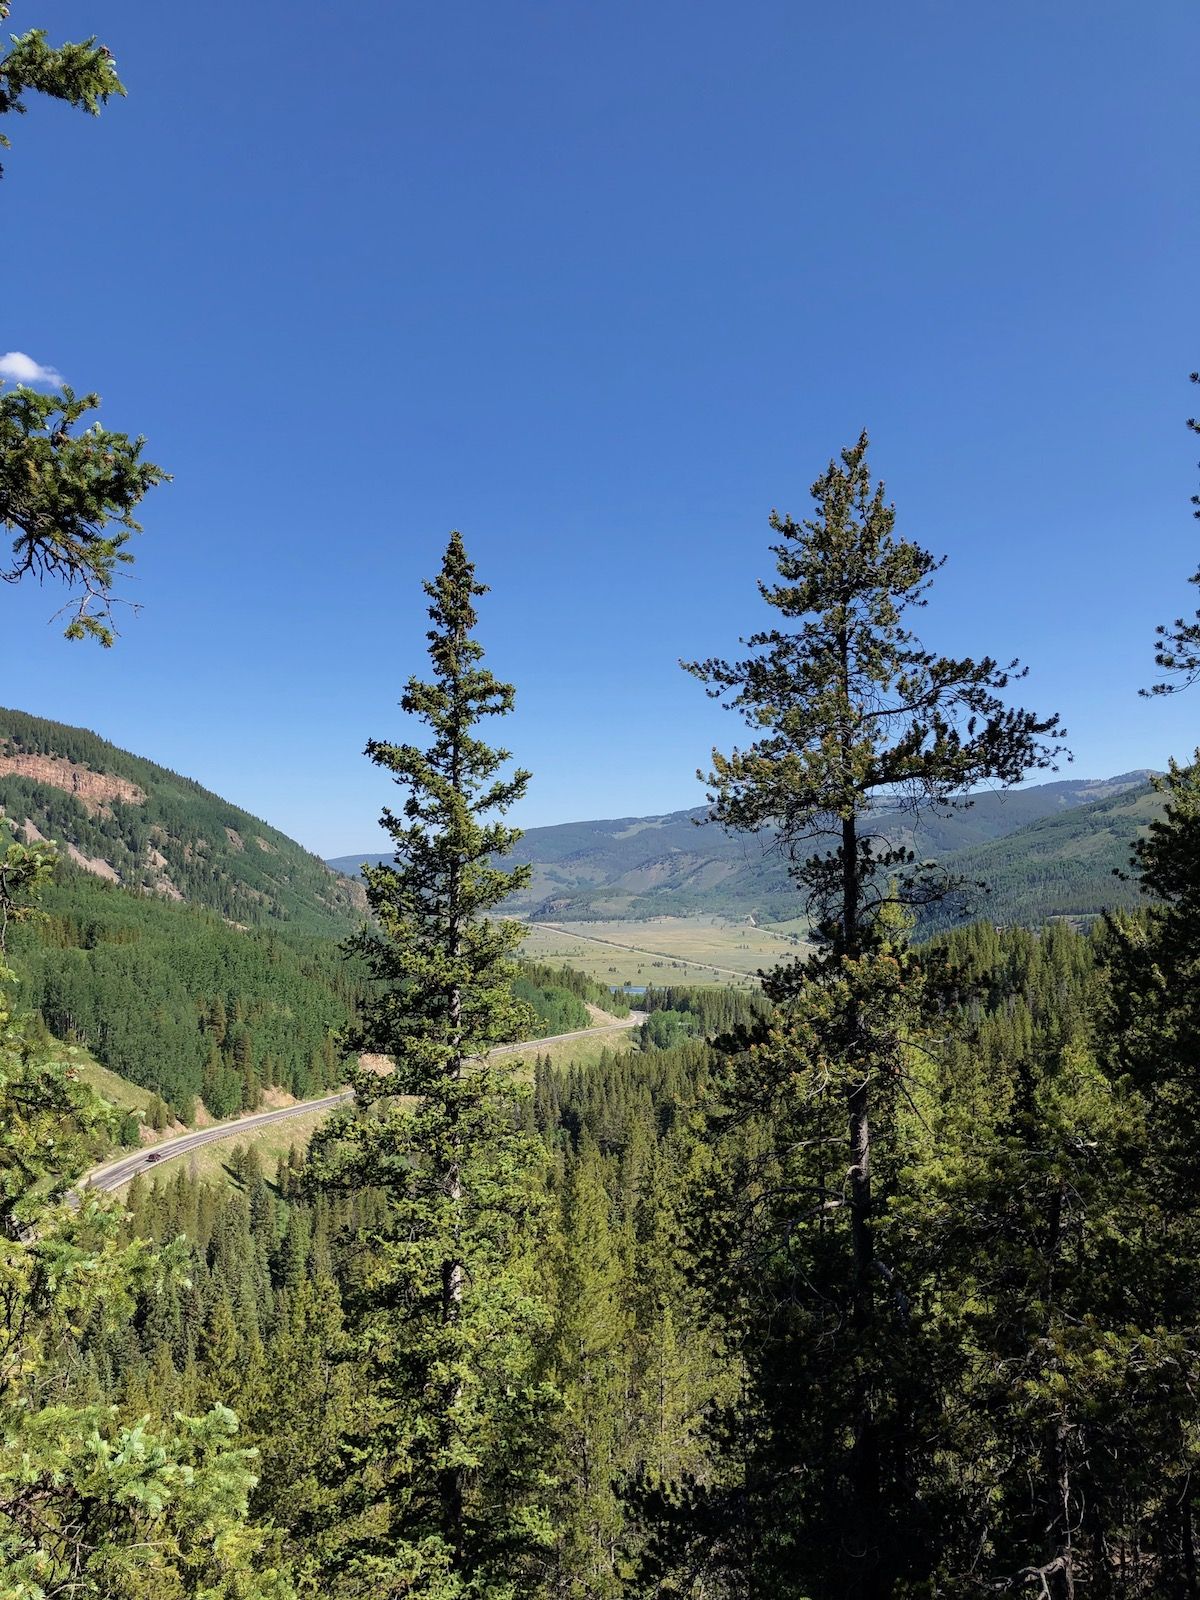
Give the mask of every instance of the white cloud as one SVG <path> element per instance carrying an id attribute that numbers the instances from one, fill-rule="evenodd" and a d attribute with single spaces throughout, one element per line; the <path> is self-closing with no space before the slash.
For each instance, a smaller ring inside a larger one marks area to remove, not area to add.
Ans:
<path id="1" fill-rule="evenodd" d="M 17 351 L 10 351 L 0 357 L 0 380 L 24 384 L 43 384 L 59 387 L 63 382 L 61 374 L 54 368 L 40 364 L 24 353 Z"/>

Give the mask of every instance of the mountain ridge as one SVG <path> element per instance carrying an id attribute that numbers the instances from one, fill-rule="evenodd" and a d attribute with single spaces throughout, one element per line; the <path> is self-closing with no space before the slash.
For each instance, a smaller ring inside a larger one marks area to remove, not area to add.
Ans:
<path id="1" fill-rule="evenodd" d="M 509 901 L 505 908 L 535 920 L 579 920 L 715 913 L 780 920 L 796 914 L 796 890 L 770 832 L 754 836 L 724 834 L 715 824 L 704 824 L 705 806 L 667 813 L 563 823 L 528 830 L 512 854 L 512 862 L 527 862 L 533 870 L 530 886 Z M 951 863 L 960 851 L 978 849 L 1051 817 L 1067 815 L 1136 789 L 1147 789 L 1150 769 L 1137 769 L 1105 779 L 1063 779 L 1002 791 L 985 791 L 946 815 L 925 815 L 915 821 L 902 807 L 881 803 L 876 809 L 880 834 L 895 845 Z M 336 870 L 353 873 L 363 861 L 390 860 L 386 853 L 336 857 L 329 864 Z"/>

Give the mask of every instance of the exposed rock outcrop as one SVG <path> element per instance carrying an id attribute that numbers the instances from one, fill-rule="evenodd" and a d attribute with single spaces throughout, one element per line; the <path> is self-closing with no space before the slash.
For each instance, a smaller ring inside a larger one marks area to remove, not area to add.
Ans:
<path id="1" fill-rule="evenodd" d="M 49 785 L 74 795 L 90 813 L 98 813 L 115 801 L 131 804 L 144 804 L 146 793 L 130 780 L 93 771 L 64 758 L 20 752 L 0 753 L 0 776 L 16 775 Z"/>

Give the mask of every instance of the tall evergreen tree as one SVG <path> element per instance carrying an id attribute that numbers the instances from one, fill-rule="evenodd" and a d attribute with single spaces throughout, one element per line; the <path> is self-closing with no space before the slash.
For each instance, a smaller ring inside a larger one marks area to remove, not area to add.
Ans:
<path id="1" fill-rule="evenodd" d="M 1160 1292 L 1146 1297 L 1162 1326 L 1178 1332 L 1190 1357 L 1200 1328 L 1200 1299 L 1194 1290 L 1200 1268 L 1200 1187 L 1196 1179 L 1195 1147 L 1199 1126 L 1196 1065 L 1200 1048 L 1200 1009 L 1195 1000 L 1200 969 L 1200 753 L 1197 749 L 1189 766 L 1171 762 L 1168 775 L 1154 781 L 1167 800 L 1164 813 L 1135 844 L 1131 863 L 1137 881 L 1153 902 L 1141 918 L 1110 919 L 1108 1045 L 1114 1067 L 1144 1098 L 1146 1134 L 1138 1165 L 1146 1183 L 1146 1206 L 1158 1212 L 1156 1272 L 1147 1262 L 1146 1277 Z M 1160 696 L 1190 687 L 1200 676 L 1200 613 L 1157 628 L 1155 664 L 1166 676 L 1140 693 Z M 1177 1551 L 1189 1595 L 1200 1593 L 1200 1564 L 1197 1560 L 1192 1462 L 1176 1463 L 1184 1487 L 1176 1497 L 1179 1515 Z M 1176 1364 L 1186 1383 L 1196 1381 L 1194 1360 Z M 1187 429 L 1200 435 L 1200 419 L 1188 418 Z M 1200 520 L 1200 494 L 1193 494 L 1194 517 Z M 1193 1429 L 1190 1442 L 1193 1456 L 1200 1444 Z M 1192 372 L 1190 382 L 1200 385 L 1200 372 Z M 1188 581 L 1200 585 L 1200 570 Z"/>
<path id="2" fill-rule="evenodd" d="M 752 1240 L 745 1265 L 767 1285 L 762 1304 L 748 1307 L 764 1343 L 750 1367 L 760 1386 L 746 1413 L 763 1416 L 770 1464 L 758 1485 L 766 1557 L 778 1593 L 888 1596 L 912 1568 L 922 1531 L 919 1463 L 912 1458 L 925 1362 L 900 1261 L 877 1246 L 891 1196 L 900 1182 L 915 1097 L 913 1045 L 922 1030 L 922 986 L 903 937 L 904 911 L 948 892 L 944 873 L 886 842 L 884 809 L 947 811 L 985 780 L 1006 785 L 1051 764 L 1060 747 L 1058 719 L 1007 707 L 1003 698 L 1019 664 L 938 656 L 924 647 L 906 623 L 941 563 L 895 531 L 895 511 L 870 475 L 865 433 L 812 486 L 816 515 L 801 523 L 772 514 L 778 583 L 759 585 L 764 599 L 788 623 L 752 635 L 745 659 L 683 663 L 717 697 L 741 714 L 755 735 L 747 748 L 712 755 L 710 816 L 729 829 L 757 832 L 771 827 L 807 902 L 819 942 L 816 953 L 775 970 L 763 984 L 781 1014 L 761 1026 L 729 1089 L 729 1108 L 740 1116 L 770 1114 L 768 1147 L 746 1155 L 741 1193 L 731 1197 Z M 784 1281 L 792 1314 L 769 1304 Z M 781 1522 L 779 1494 L 787 1487 L 793 1502 Z M 805 1420 L 806 1392 L 818 1423 Z"/>
<path id="3" fill-rule="evenodd" d="M 355 1072 L 356 1114 L 331 1130 L 320 1146 L 318 1165 L 330 1180 L 384 1192 L 388 1208 L 365 1240 L 371 1251 L 346 1317 L 371 1377 L 358 1440 L 347 1440 L 346 1465 L 352 1473 L 344 1573 L 371 1595 L 490 1596 L 527 1592 L 530 1552 L 549 1537 L 538 1507 L 537 1398 L 532 1386 L 533 1334 L 545 1316 L 530 1251 L 537 1232 L 537 1147 L 518 1125 L 515 1084 L 520 1062 L 488 1055 L 493 1046 L 520 1038 L 530 1016 L 510 991 L 520 927 L 486 915 L 529 876 L 526 868 L 503 869 L 493 864 L 520 836 L 499 818 L 525 791 L 529 775 L 475 735 L 479 721 L 511 711 L 515 692 L 483 667 L 474 601 L 485 592 L 455 532 L 429 594 L 431 681 L 409 680 L 400 707 L 432 732 L 429 746 L 371 741 L 366 753 L 406 791 L 401 815 L 386 809 L 381 822 L 397 847 L 394 862 L 363 869 L 375 922 L 351 942 L 379 984 L 364 1006 L 358 1046 L 389 1058 L 389 1073 Z"/>
<path id="4" fill-rule="evenodd" d="M 556 1552 L 552 1595 L 602 1600 L 620 1592 L 618 1557 L 623 1523 L 615 1485 L 629 1463 L 621 1458 L 622 1426 L 626 1417 L 632 1331 L 602 1158 L 591 1135 L 584 1134 L 579 1151 L 568 1168 L 563 1196 L 556 1311 L 551 1348 L 552 1381 L 564 1404 L 559 1424 L 558 1493 L 555 1500 Z"/>
<path id="5" fill-rule="evenodd" d="M 1136 1363 L 1118 1401 L 1126 1427 L 1119 1462 L 1118 1490 L 1141 1489 L 1127 1518 L 1139 1571 L 1171 1574 L 1156 1592 L 1193 1598 L 1200 1594 L 1195 1478 L 1200 1472 L 1200 1438 L 1194 1399 L 1200 1380 L 1200 1186 L 1195 1158 L 1200 1118 L 1200 754 L 1190 766 L 1172 765 L 1159 785 L 1166 798 L 1165 812 L 1135 844 L 1134 865 L 1142 886 L 1154 902 L 1141 917 L 1116 919 L 1109 925 L 1107 1047 L 1114 1081 L 1135 1089 L 1141 1108 L 1140 1126 L 1128 1144 L 1126 1161 L 1136 1179 L 1137 1202 L 1128 1232 L 1140 1247 L 1126 1279 L 1134 1286 L 1127 1325 L 1141 1334 Z"/>

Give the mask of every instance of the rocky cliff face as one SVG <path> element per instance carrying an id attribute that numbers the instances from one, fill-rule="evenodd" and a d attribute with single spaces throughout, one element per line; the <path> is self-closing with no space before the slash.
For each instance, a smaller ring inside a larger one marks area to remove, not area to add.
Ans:
<path id="1" fill-rule="evenodd" d="M 60 757 L 18 752 L 0 754 L 0 776 L 19 776 L 57 788 L 74 795 L 89 812 L 96 814 L 107 810 L 113 801 L 138 805 L 145 804 L 146 793 L 130 780 L 97 772 Z"/>

